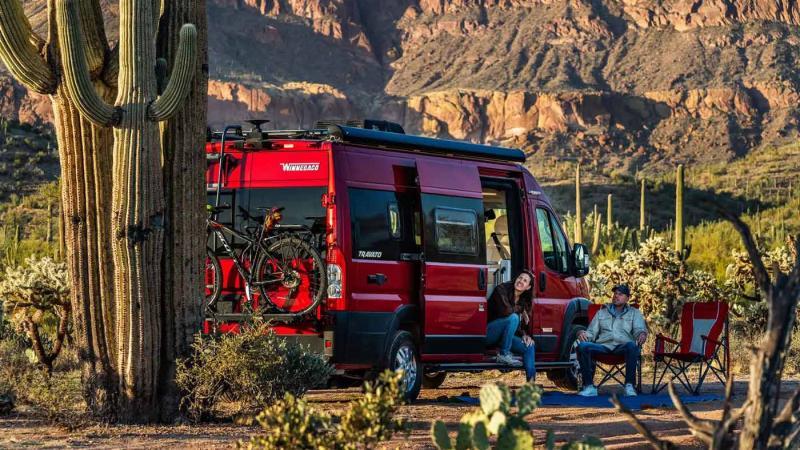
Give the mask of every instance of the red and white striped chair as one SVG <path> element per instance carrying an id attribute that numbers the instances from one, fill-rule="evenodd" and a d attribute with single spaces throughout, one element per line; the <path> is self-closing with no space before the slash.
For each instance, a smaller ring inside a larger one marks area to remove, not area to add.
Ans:
<path id="1" fill-rule="evenodd" d="M 666 387 L 669 381 L 663 381 L 668 371 L 672 374 L 671 380 L 677 379 L 692 395 L 698 395 L 706 376 L 711 372 L 724 385 L 730 375 L 730 362 L 728 328 L 728 304 L 724 302 L 715 302 L 701 303 L 691 302 L 683 305 L 681 316 L 681 337 L 680 341 L 658 334 L 654 351 L 654 371 L 652 393 L 657 393 Z M 688 371 L 695 367 L 699 370 L 695 384 L 691 381 Z"/>

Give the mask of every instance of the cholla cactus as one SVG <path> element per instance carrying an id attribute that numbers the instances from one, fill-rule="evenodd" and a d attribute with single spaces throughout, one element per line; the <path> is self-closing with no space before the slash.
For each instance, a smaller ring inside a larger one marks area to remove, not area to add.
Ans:
<path id="1" fill-rule="evenodd" d="M 459 450 L 473 449 L 484 450 L 490 448 L 489 436 L 497 436 L 495 449 L 534 449 L 534 442 L 529 423 L 524 419 L 541 404 L 542 389 L 531 383 L 523 386 L 515 393 L 516 411 L 512 410 L 512 394 L 508 387 L 502 384 L 487 384 L 482 387 L 480 393 L 480 408 L 466 415 L 461 419 L 455 442 L 451 440 L 444 422 L 437 420 L 433 425 L 431 431 L 433 442 L 439 450 Z M 602 443 L 593 438 L 589 438 L 582 442 L 569 442 L 560 448 L 564 449 L 603 449 Z M 547 449 L 556 449 L 552 433 L 548 433 Z"/>
<path id="2" fill-rule="evenodd" d="M 685 301 L 699 301 L 728 300 L 731 294 L 727 287 L 718 283 L 711 274 L 698 270 L 692 271 L 682 263 L 680 255 L 662 237 L 653 237 L 642 243 L 638 250 L 625 252 L 616 260 L 609 260 L 600 264 L 590 276 L 593 297 L 600 300 L 608 298 L 612 286 L 621 283 L 628 283 L 632 291 L 632 300 L 638 303 L 640 309 L 647 319 L 659 326 L 665 327 L 676 321 L 681 307 Z"/>
<path id="3" fill-rule="evenodd" d="M 746 252 L 735 250 L 732 253 L 733 262 L 727 266 L 725 287 L 729 290 L 734 301 L 732 307 L 737 316 L 743 317 L 746 328 L 754 332 L 763 330 L 766 325 L 768 309 L 768 305 L 763 301 L 762 294 L 757 287 L 752 264 Z M 778 272 L 786 274 L 791 270 L 792 264 L 796 257 L 793 253 L 795 247 L 793 243 L 795 238 L 789 235 L 786 244 L 769 251 L 764 251 L 765 243 L 760 239 L 757 243 L 765 266 L 774 280 Z"/>
<path id="4" fill-rule="evenodd" d="M 57 263 L 48 257 L 39 259 L 32 257 L 26 260 L 24 265 L 16 267 L 7 267 L 0 285 L 0 296 L 3 300 L 6 311 L 13 322 L 27 333 L 32 342 L 34 351 L 38 360 L 48 371 L 52 370 L 53 362 L 60 352 L 68 330 L 70 310 L 69 293 L 66 265 L 62 263 Z M 52 348 L 48 351 L 44 347 L 41 336 L 40 327 L 49 315 L 58 318 L 59 324 Z"/>

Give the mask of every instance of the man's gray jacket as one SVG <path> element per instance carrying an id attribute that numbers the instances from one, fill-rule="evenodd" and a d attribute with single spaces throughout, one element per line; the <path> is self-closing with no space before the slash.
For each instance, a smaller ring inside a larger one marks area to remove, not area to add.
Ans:
<path id="1" fill-rule="evenodd" d="M 610 349 L 623 344 L 636 340 L 640 334 L 647 331 L 647 327 L 643 316 L 638 309 L 625 305 L 623 311 L 617 312 L 612 304 L 606 304 L 596 314 L 586 331 L 588 341 L 598 343 Z"/>

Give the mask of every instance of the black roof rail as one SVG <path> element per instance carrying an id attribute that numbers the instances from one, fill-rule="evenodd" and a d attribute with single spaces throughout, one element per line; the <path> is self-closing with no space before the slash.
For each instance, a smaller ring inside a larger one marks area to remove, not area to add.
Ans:
<path id="1" fill-rule="evenodd" d="M 331 137 L 350 143 L 384 145 L 412 150 L 453 153 L 468 156 L 489 158 L 522 163 L 526 160 L 525 153 L 518 149 L 491 146 L 459 141 L 425 137 L 351 127 L 339 125 L 330 125 L 327 132 Z"/>

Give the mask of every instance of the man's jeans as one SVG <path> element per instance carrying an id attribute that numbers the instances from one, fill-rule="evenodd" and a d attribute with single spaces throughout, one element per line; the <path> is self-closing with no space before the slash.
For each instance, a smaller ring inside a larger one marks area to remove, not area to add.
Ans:
<path id="1" fill-rule="evenodd" d="M 504 355 L 512 352 L 516 354 L 522 355 L 527 381 L 535 379 L 536 370 L 535 367 L 535 347 L 525 345 L 521 338 L 514 336 L 520 321 L 518 314 L 513 313 L 506 317 L 494 320 L 488 324 L 487 328 L 486 343 L 487 347 L 498 345 L 499 349 L 499 353 Z"/>
<path id="2" fill-rule="evenodd" d="M 578 344 L 577 351 L 577 356 L 581 371 L 583 382 L 583 386 L 593 385 L 593 382 L 596 366 L 593 356 L 603 354 L 624 355 L 626 363 L 625 380 L 626 384 L 636 385 L 636 370 L 640 355 L 640 348 L 632 341 L 625 344 L 621 344 L 612 349 L 600 344 L 589 342 L 582 342 Z"/>

